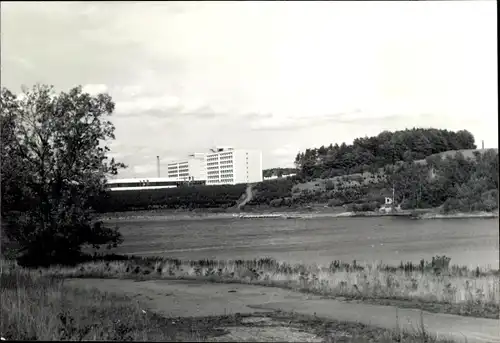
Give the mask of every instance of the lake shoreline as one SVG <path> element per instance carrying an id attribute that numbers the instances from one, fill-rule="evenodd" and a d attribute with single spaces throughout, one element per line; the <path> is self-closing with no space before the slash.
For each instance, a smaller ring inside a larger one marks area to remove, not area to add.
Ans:
<path id="1" fill-rule="evenodd" d="M 141 218 L 122 217 L 105 223 L 109 227 L 117 226 L 123 235 L 124 243 L 111 252 L 119 254 L 155 255 L 159 256 L 193 260 L 204 259 L 251 259 L 263 257 L 270 257 L 291 263 L 309 263 L 328 264 L 335 260 L 350 261 L 355 257 L 357 261 L 383 261 L 390 264 L 398 264 L 402 261 L 411 261 L 417 264 L 423 255 L 445 255 L 451 257 L 453 262 L 460 265 L 497 265 L 498 255 L 498 226 L 495 220 L 474 219 L 464 220 L 411 220 L 404 217 L 383 218 L 379 217 L 363 218 L 346 217 L 341 214 L 305 214 L 285 213 L 294 219 L 273 218 L 239 219 L 232 214 L 204 215 L 192 216 L 180 213 L 176 214 L 149 216 L 145 215 Z"/>
<path id="2" fill-rule="evenodd" d="M 435 210 L 418 211 L 410 210 L 402 211 L 395 213 L 363 212 L 329 211 L 308 212 L 304 211 L 284 211 L 240 212 L 228 212 L 212 213 L 209 211 L 189 211 L 166 210 L 162 211 L 118 212 L 101 216 L 101 219 L 105 221 L 142 219 L 173 220 L 194 220 L 223 219 L 302 219 L 329 218 L 349 218 L 392 217 L 409 218 L 415 220 L 446 219 L 494 219 L 499 217 L 498 211 L 492 212 L 462 212 L 443 214 L 439 213 Z"/>

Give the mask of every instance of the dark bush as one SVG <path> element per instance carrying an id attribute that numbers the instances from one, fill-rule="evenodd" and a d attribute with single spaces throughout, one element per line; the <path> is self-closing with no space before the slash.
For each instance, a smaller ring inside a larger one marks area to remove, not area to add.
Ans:
<path id="1" fill-rule="evenodd" d="M 338 199 L 334 199 L 336 198 L 328 200 L 328 206 L 331 207 L 335 207 L 343 205 L 343 202 Z"/>
<path id="2" fill-rule="evenodd" d="M 239 184 L 237 185 L 205 186 L 189 186 L 166 189 L 150 190 L 124 191 L 108 192 L 106 196 L 96 200 L 95 207 L 98 212 L 113 212 L 133 210 L 144 210 L 156 208 L 177 209 L 186 209 L 227 207 L 231 207 L 236 205 L 241 197 L 245 192 L 247 184 Z"/>

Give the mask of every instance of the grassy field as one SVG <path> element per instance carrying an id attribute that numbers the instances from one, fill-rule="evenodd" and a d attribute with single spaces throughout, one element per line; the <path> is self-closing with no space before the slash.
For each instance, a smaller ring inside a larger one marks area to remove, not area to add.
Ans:
<path id="1" fill-rule="evenodd" d="M 264 259 L 249 261 L 183 261 L 175 259 L 147 258 L 132 258 L 125 260 L 97 261 L 84 263 L 76 267 L 63 267 L 38 270 L 40 275 L 62 278 L 79 278 L 84 277 L 107 278 L 170 279 L 180 278 L 189 279 L 201 279 L 213 282 L 228 282 L 245 283 L 281 287 L 331 297 L 338 297 L 372 303 L 421 309 L 433 312 L 438 312 L 485 318 L 498 318 L 500 298 L 499 272 L 479 269 L 470 270 L 465 267 L 448 266 L 449 262 L 446 258 L 437 259 L 433 262 L 422 262 L 418 265 L 407 263 L 399 266 L 375 265 L 363 265 L 334 261 L 328 268 L 280 263 L 272 259 Z"/>
<path id="2" fill-rule="evenodd" d="M 259 330 L 261 325 L 258 321 L 245 320 L 252 316 L 271 318 L 274 326 L 292 328 L 316 337 L 314 341 L 336 341 L 340 338 L 344 342 L 441 342 L 421 329 L 413 332 L 392 331 L 370 327 L 355 323 L 345 323 L 302 315 L 281 312 L 194 318 L 163 318 L 151 312 L 140 304 L 126 297 L 90 290 L 84 290 L 66 286 L 61 275 L 75 276 L 70 269 L 63 268 L 40 271 L 23 269 L 12 263 L 2 261 L 1 284 L 1 313 L 0 334 L 4 340 L 123 340 L 146 341 L 222 341 L 231 327 L 250 327 L 254 330 Z M 81 274 L 114 276 L 110 269 L 106 271 L 106 262 L 83 265 L 79 270 Z M 124 277 L 126 270 L 119 270 L 120 261 L 108 265 Z M 303 342 L 306 338 L 303 334 L 296 339 Z M 259 341 L 250 338 L 244 341 Z"/>

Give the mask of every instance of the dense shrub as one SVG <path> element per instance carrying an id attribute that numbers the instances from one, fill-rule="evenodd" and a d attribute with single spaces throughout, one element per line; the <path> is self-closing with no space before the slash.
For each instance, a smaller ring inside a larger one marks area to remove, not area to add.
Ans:
<path id="1" fill-rule="evenodd" d="M 92 200 L 104 192 L 106 177 L 117 174 L 117 170 L 125 166 L 108 157 L 109 143 L 114 137 L 114 127 L 109 120 L 115 106 L 110 96 L 106 94 L 90 95 L 82 91 L 82 87 L 76 87 L 68 91 L 57 94 L 53 88 L 45 85 L 35 85 L 32 89 L 24 88 L 21 96 L 5 88 L 1 89 L 1 157 L 1 212 L 2 232 L 17 248 L 15 254 L 22 265 L 42 265 L 74 263 L 79 257 L 84 246 L 98 247 L 103 246 L 114 247 L 123 240 L 117 228 L 107 228 L 94 214 L 91 207 Z"/>
<path id="2" fill-rule="evenodd" d="M 377 211 L 380 207 L 381 204 L 377 202 L 373 201 L 374 202 L 367 202 L 359 204 L 353 203 L 355 204 L 348 204 L 347 206 L 347 210 L 349 211 L 360 212 Z"/>
<path id="3" fill-rule="evenodd" d="M 293 186 L 299 182 L 299 179 L 295 177 L 290 178 L 269 180 L 259 183 L 254 186 L 254 191 L 255 193 L 252 199 L 249 203 L 249 205 L 270 205 L 270 202 L 275 199 L 292 198 L 292 192 Z M 274 202 L 275 205 L 277 202 Z"/>
<path id="4" fill-rule="evenodd" d="M 329 199 L 328 202 L 328 206 L 331 207 L 335 207 L 343 205 L 343 202 L 341 200 L 334 198 L 333 199 Z"/>
<path id="5" fill-rule="evenodd" d="M 275 199 L 271 200 L 269 204 L 270 204 L 270 206 L 274 207 L 278 207 L 282 205 L 283 201 L 280 197 L 279 199 Z"/>
<path id="6" fill-rule="evenodd" d="M 98 212 L 105 212 L 150 209 L 158 208 L 175 209 L 216 208 L 228 208 L 236 205 L 245 192 L 247 184 L 239 184 L 237 185 L 203 186 L 185 186 L 167 189 L 123 191 L 110 192 L 96 201 L 95 207 Z"/>
<path id="7" fill-rule="evenodd" d="M 328 191 L 336 189 L 335 184 L 332 180 L 328 180 L 325 185 L 325 189 Z"/>
<path id="8" fill-rule="evenodd" d="M 442 206 L 443 212 L 458 211 L 464 212 L 473 211 L 491 211 L 498 208 L 498 151 L 491 149 L 482 154 L 476 153 L 473 158 L 466 158 L 460 153 L 444 158 L 435 158 L 429 159 L 427 164 L 417 164 L 413 162 L 405 162 L 393 168 L 387 168 L 388 177 L 387 185 L 394 185 L 396 191 L 396 201 L 402 204 L 402 208 L 422 208 Z"/>

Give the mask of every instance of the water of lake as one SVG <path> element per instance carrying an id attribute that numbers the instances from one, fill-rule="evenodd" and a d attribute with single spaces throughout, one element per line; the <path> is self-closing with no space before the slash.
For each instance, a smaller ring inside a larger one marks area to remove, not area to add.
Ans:
<path id="1" fill-rule="evenodd" d="M 470 266 L 499 266 L 499 219 L 457 219 L 411 220 L 404 218 L 377 217 L 371 218 L 264 219 L 243 220 L 231 218 L 196 220 L 167 220 L 155 217 L 148 219 L 135 219 L 117 221 L 125 241 L 115 252 L 149 256 L 153 255 L 186 259 L 250 259 L 267 256 L 293 263 L 315 263 L 326 265 L 335 260 L 367 262 L 381 261 L 393 264 L 402 261 L 418 261 L 423 258 L 429 260 L 436 255 L 446 255 L 452 258 L 451 263 Z"/>

